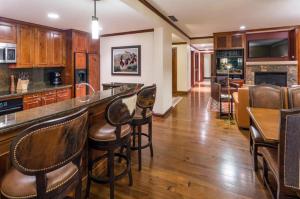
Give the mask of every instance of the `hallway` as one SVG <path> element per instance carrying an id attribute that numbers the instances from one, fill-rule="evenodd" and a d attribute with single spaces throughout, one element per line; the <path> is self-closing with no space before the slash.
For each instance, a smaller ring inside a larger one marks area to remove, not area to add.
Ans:
<path id="1" fill-rule="evenodd" d="M 152 161 L 148 149 L 143 154 L 143 171 L 138 173 L 137 164 L 137 153 L 132 151 L 133 161 L 133 169 L 134 185 L 130 188 L 123 185 L 127 185 L 127 178 L 123 179 L 117 183 L 116 190 L 116 198 L 157 199 L 179 199 L 183 198 L 194 199 L 264 199 L 268 198 L 265 190 L 259 179 L 252 170 L 252 166 L 251 157 L 249 153 L 248 132 L 239 130 L 234 124 L 230 126 L 228 122 L 224 120 L 217 119 L 217 113 L 207 111 L 207 103 L 210 97 L 210 88 L 207 83 L 203 83 L 193 89 L 189 96 L 184 96 L 181 101 L 166 118 L 154 117 L 154 157 Z M 93 198 L 106 198 L 108 193 L 108 188 L 104 185 L 93 185 Z"/>

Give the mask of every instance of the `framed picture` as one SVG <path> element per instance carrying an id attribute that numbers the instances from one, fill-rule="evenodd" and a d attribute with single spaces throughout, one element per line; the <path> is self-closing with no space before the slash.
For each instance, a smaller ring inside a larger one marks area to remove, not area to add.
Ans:
<path id="1" fill-rule="evenodd" d="M 111 74 L 114 75 L 123 75 L 140 76 L 141 74 L 141 48 L 140 44 L 135 46 L 114 47 L 112 47 L 112 56 L 111 65 L 112 63 Z"/>

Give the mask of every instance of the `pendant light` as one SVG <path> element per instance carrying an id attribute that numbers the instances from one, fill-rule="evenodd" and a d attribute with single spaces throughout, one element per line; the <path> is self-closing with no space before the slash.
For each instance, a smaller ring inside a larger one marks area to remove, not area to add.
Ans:
<path id="1" fill-rule="evenodd" d="M 92 39 L 99 39 L 100 32 L 102 29 L 100 25 L 99 24 L 99 23 L 98 19 L 96 15 L 96 1 L 101 1 L 99 0 L 94 0 L 94 16 L 92 16 Z"/>

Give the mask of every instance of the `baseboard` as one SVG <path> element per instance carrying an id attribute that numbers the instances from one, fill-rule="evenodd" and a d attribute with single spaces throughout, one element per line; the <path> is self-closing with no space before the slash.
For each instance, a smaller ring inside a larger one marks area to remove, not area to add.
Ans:
<path id="1" fill-rule="evenodd" d="M 158 113 L 153 113 L 154 116 L 159 117 L 167 117 L 171 112 L 173 108 L 172 105 L 166 112 L 162 114 Z"/>
<path id="2" fill-rule="evenodd" d="M 191 89 L 187 90 L 189 91 L 178 91 L 174 92 L 174 95 L 186 95 L 190 93 L 191 91 Z"/>

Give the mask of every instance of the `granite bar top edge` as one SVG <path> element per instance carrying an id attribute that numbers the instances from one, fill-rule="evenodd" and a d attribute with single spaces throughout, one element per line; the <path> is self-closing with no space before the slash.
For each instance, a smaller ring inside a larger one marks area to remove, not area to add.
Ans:
<path id="1" fill-rule="evenodd" d="M 62 115 L 62 114 L 71 112 L 83 108 L 88 108 L 99 104 L 104 103 L 120 95 L 134 91 L 134 88 L 128 88 L 128 89 L 120 92 L 116 94 L 109 96 L 97 100 L 96 98 L 101 95 L 101 93 L 108 92 L 110 92 L 116 89 L 110 89 L 106 91 L 98 91 L 96 95 L 94 96 L 87 96 L 96 99 L 91 100 L 91 102 L 83 103 L 82 105 L 78 105 L 75 107 L 67 108 L 63 109 L 65 103 L 66 104 L 71 104 L 71 105 L 78 102 L 81 98 L 74 98 L 65 101 L 36 108 L 27 110 L 26 111 L 21 111 L 22 113 L 21 114 L 29 115 L 29 118 L 32 117 L 32 119 L 28 119 L 27 121 L 0 127 L 0 135 L 23 127 L 26 126 L 35 124 L 35 123 L 47 120 L 49 118 L 54 118 L 56 114 L 57 115 Z M 19 114 L 20 115 L 20 112 L 15 113 L 6 115 L 6 116 L 15 115 L 17 118 Z M 143 87 L 143 84 L 130 84 L 133 85 L 139 86 L 139 89 Z M 41 113 L 41 116 L 34 118 L 34 115 L 37 115 L 37 113 Z M 53 113 L 46 114 L 48 113 L 46 112 L 51 112 L 52 111 Z M 4 116 L 0 116 L 1 117 L 6 117 Z M 61 106 L 62 108 L 59 107 Z"/>
<path id="2" fill-rule="evenodd" d="M 65 84 L 67 85 L 59 85 L 55 86 L 47 85 L 38 87 L 34 87 L 27 90 L 27 91 L 16 93 L 7 94 L 3 95 L 0 95 L 0 100 L 4 99 L 17 97 L 21 97 L 25 95 L 36 93 L 49 91 L 63 89 L 67 88 L 71 88 L 73 86 L 71 85 Z"/>

